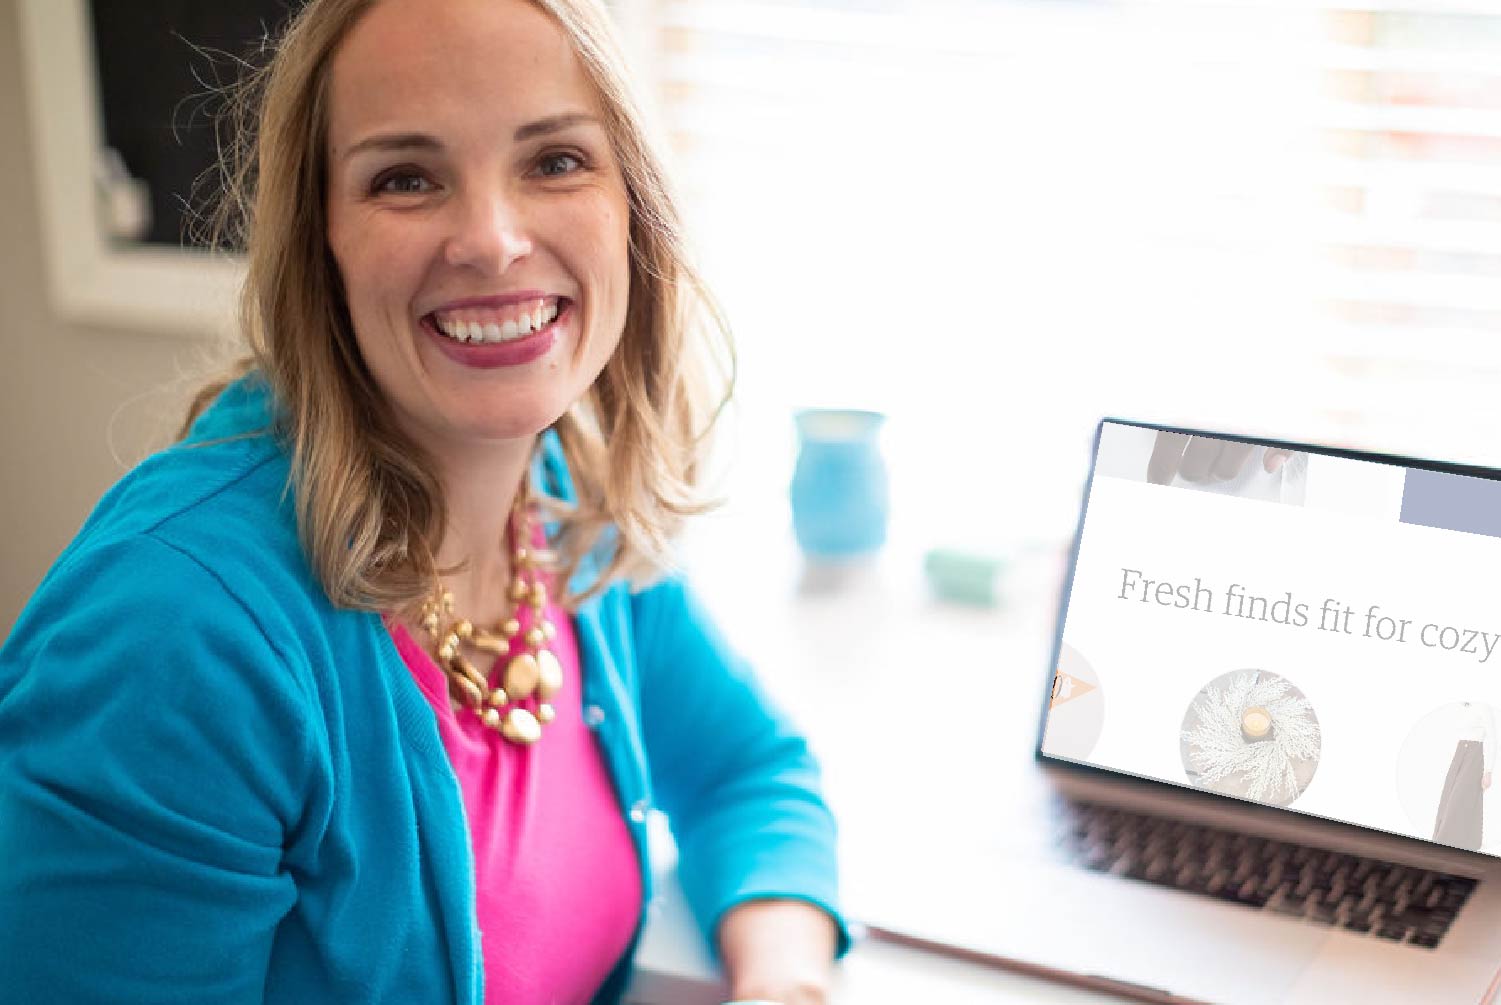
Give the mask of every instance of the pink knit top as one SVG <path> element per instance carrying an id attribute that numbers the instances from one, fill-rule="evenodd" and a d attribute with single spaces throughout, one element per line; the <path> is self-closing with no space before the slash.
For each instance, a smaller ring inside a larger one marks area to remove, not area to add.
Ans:
<path id="1" fill-rule="evenodd" d="M 442 670 L 400 624 L 389 624 L 396 646 L 436 714 L 441 738 L 460 784 L 474 853 L 477 917 L 481 937 L 486 1005 L 575 1005 L 589 1002 L 629 945 L 640 915 L 642 892 L 636 852 L 604 762 L 592 734 L 583 721 L 577 639 L 568 613 L 549 603 L 546 614 L 558 630 L 551 646 L 564 671 L 563 687 L 555 699 L 556 718 L 533 746 L 515 745 L 482 724 L 470 709 L 453 709 Z M 503 670 L 507 657 L 500 657 L 491 675 L 494 680 Z M 530 622 L 529 609 L 522 605 L 523 635 Z M 535 712 L 535 698 L 524 703 Z"/>

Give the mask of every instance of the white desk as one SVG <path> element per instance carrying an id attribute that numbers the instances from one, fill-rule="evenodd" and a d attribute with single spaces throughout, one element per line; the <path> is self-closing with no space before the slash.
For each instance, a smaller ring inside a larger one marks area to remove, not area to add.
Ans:
<path id="1" fill-rule="evenodd" d="M 921 573 L 922 542 L 893 541 L 876 560 L 839 572 L 806 569 L 787 529 L 725 516 L 707 518 L 689 546 L 690 573 L 734 644 L 750 658 L 772 691 L 808 733 L 824 765 L 827 794 L 841 823 L 841 856 L 874 856 L 900 870 L 902 856 L 973 847 L 998 830 L 1009 809 L 1006 792 L 991 792 L 988 765 L 1031 758 L 1046 679 L 1058 587 L 1065 562 L 1061 543 L 1024 552 L 1001 576 L 1001 603 L 995 608 L 966 607 L 934 600 Z M 986 1002 L 1101 1003 L 1122 999 L 867 939 L 843 961 L 834 1005 L 939 1002 L 949 1005 Z M 720 1001 L 702 945 L 669 878 L 649 924 L 632 1001 L 646 1005 L 712 1005 Z"/>

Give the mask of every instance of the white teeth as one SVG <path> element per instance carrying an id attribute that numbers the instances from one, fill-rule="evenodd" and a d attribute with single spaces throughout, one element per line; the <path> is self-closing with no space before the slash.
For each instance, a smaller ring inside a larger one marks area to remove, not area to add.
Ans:
<path id="1" fill-rule="evenodd" d="M 521 313 L 514 319 L 501 322 L 483 322 L 454 319 L 434 319 L 439 330 L 447 336 L 464 343 L 493 343 L 513 339 L 539 330 L 554 320 L 560 314 L 557 303 L 541 303 L 531 312 Z"/>

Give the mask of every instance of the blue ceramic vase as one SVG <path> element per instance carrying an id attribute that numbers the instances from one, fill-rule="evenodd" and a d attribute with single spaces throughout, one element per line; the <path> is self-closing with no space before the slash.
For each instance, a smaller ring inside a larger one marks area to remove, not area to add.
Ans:
<path id="1" fill-rule="evenodd" d="M 795 538 L 806 555 L 816 558 L 843 558 L 864 555 L 878 550 L 885 544 L 889 511 L 888 476 L 877 438 L 886 416 L 874 411 L 811 409 L 796 414 L 799 451 L 790 490 Z"/>

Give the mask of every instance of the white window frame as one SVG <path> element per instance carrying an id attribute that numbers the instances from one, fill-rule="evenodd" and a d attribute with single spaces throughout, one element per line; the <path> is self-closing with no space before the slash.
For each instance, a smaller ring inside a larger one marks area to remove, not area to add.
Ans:
<path id="1" fill-rule="evenodd" d="M 21 52 L 30 124 L 35 186 L 48 291 L 55 313 L 64 321 L 109 329 L 206 337 L 234 330 L 235 301 L 244 273 L 243 263 L 233 256 L 196 249 L 111 243 L 99 221 L 95 170 L 104 144 L 86 0 L 18 0 Z"/>

